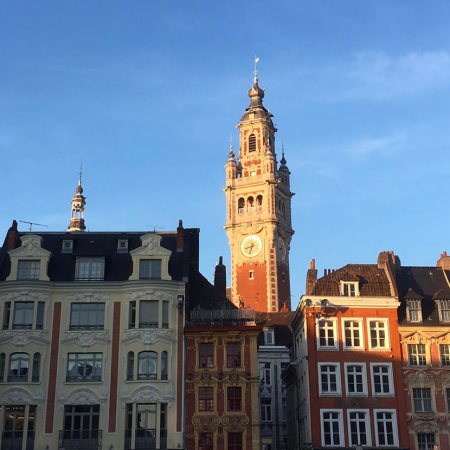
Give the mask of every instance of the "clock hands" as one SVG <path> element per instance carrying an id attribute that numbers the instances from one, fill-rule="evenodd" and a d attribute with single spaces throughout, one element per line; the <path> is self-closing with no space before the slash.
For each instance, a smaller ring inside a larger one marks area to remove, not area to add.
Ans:
<path id="1" fill-rule="evenodd" d="M 255 246 L 255 243 L 252 242 L 249 246 L 245 247 L 246 250 L 249 250 L 249 252 L 247 253 L 251 254 L 254 246 Z"/>

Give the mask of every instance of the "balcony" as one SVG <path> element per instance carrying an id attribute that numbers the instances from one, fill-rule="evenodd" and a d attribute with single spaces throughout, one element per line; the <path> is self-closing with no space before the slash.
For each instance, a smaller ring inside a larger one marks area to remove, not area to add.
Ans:
<path id="1" fill-rule="evenodd" d="M 1 450 L 22 450 L 23 436 L 23 431 L 4 431 L 2 434 Z M 26 450 L 34 450 L 34 432 L 30 430 L 27 434 L 26 446 Z"/>
<path id="2" fill-rule="evenodd" d="M 58 448 L 68 450 L 101 450 L 102 446 L 102 430 L 60 430 L 59 433 L 59 443 Z"/>

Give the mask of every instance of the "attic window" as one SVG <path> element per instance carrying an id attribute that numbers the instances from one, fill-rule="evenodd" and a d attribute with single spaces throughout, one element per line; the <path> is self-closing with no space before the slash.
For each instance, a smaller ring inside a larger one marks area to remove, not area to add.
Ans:
<path id="1" fill-rule="evenodd" d="M 440 321 L 443 322 L 450 322 L 450 300 L 440 300 L 439 304 L 440 316 Z"/>
<path id="2" fill-rule="evenodd" d="M 73 240 L 63 240 L 62 243 L 62 253 L 72 253 L 73 251 Z"/>
<path id="3" fill-rule="evenodd" d="M 407 300 L 407 321 L 410 322 L 422 322 L 421 301 L 419 300 Z"/>
<path id="4" fill-rule="evenodd" d="M 354 297 L 359 296 L 358 282 L 341 282 L 341 295 L 343 296 Z"/>
<path id="5" fill-rule="evenodd" d="M 265 330 L 264 333 L 264 339 L 265 345 L 274 345 L 274 331 L 272 330 Z"/>
<path id="6" fill-rule="evenodd" d="M 118 240 L 117 253 L 128 253 L 128 240 L 126 239 L 120 239 Z"/>

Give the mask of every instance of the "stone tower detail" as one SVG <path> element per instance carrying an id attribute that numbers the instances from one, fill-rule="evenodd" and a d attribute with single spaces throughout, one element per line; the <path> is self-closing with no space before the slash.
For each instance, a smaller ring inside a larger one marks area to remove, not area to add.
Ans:
<path id="1" fill-rule="evenodd" d="M 251 101 L 237 127 L 240 135 L 240 145 L 237 161 L 231 144 L 228 161 L 225 166 L 226 176 L 227 221 L 225 226 L 230 243 L 232 260 L 231 298 L 237 306 L 242 306 L 265 312 L 278 312 L 284 306 L 290 309 L 290 288 L 289 251 L 291 239 L 294 232 L 291 225 L 291 198 L 294 194 L 290 191 L 290 173 L 283 152 L 279 167 L 275 150 L 275 134 L 277 130 L 272 121 L 273 115 L 263 106 L 264 90 L 259 87 L 256 69 L 254 83 L 248 94 Z"/>
<path id="2" fill-rule="evenodd" d="M 71 217 L 68 229 L 69 232 L 76 232 L 83 231 L 86 229 L 84 217 L 84 211 L 86 203 L 86 197 L 81 194 L 83 194 L 82 181 L 82 169 L 80 169 L 80 176 L 77 188 L 76 189 L 76 194 L 72 197 L 71 208 Z"/>

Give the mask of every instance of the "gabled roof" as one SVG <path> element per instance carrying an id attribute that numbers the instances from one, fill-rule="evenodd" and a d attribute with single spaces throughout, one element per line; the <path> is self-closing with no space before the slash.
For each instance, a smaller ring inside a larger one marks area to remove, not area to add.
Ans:
<path id="1" fill-rule="evenodd" d="M 412 300 L 421 300 L 425 298 L 416 292 L 411 288 L 410 287 L 404 296 L 405 299 Z"/>

